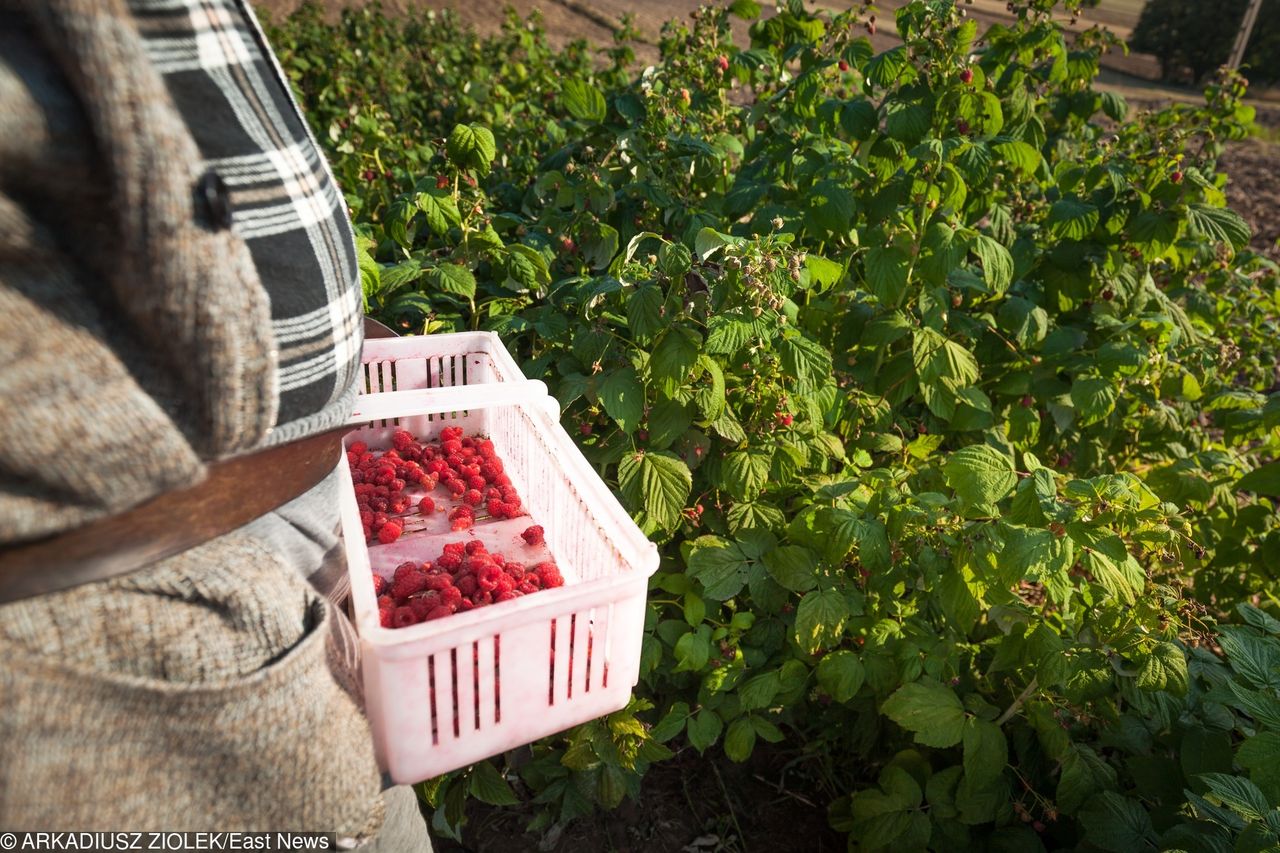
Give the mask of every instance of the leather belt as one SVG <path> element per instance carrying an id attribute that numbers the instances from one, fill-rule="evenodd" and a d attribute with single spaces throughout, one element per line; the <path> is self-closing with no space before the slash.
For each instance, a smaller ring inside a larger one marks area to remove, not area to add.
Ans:
<path id="1" fill-rule="evenodd" d="M 314 436 L 208 465 L 206 478 L 195 486 L 162 494 L 130 510 L 43 539 L 0 547 L 0 604 L 62 590 L 127 574 L 233 531 L 305 493 L 331 474 L 342 459 L 341 439 L 351 428 L 344 426 Z"/>

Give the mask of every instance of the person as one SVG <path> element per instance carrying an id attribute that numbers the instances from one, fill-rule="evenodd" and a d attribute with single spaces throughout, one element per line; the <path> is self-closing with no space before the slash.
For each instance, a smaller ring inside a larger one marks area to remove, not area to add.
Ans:
<path id="1" fill-rule="evenodd" d="M 0 0 L 0 828 L 82 830 L 316 830 L 383 850 L 430 850 L 426 828 L 410 788 L 384 790 L 360 701 L 351 634 L 344 626 L 336 470 L 343 460 L 337 437 L 354 404 L 363 337 L 357 259 L 344 201 L 246 0 Z"/>

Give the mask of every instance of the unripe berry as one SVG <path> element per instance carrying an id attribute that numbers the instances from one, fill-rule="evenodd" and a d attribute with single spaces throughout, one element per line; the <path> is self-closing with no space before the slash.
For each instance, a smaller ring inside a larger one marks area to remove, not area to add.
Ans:
<path id="1" fill-rule="evenodd" d="M 715 63 L 718 69 L 722 72 L 728 71 L 730 65 L 729 60 L 724 54 L 717 56 Z"/>
<path id="2" fill-rule="evenodd" d="M 1030 395 L 1024 395 L 1021 399 L 1020 403 L 1022 407 L 1027 408 L 1031 408 L 1035 404 L 1034 398 Z"/>
<path id="3" fill-rule="evenodd" d="M 583 422 L 585 423 L 580 424 L 579 429 L 580 433 L 584 436 L 588 436 L 592 434 L 592 425 L 589 423 Z"/>
<path id="4" fill-rule="evenodd" d="M 1173 183 L 1178 184 L 1182 182 L 1184 178 L 1184 173 L 1180 170 L 1174 170 L 1170 176 L 1170 179 Z"/>

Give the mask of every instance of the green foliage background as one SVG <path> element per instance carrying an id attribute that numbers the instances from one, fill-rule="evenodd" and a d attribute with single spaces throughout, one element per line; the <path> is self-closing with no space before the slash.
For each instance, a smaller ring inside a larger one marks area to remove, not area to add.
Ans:
<path id="1" fill-rule="evenodd" d="M 552 51 L 537 21 L 509 17 L 500 35 L 482 39 L 440 14 L 389 20 L 375 10 L 349 12 L 333 27 L 307 7 L 271 33 L 342 184 L 361 232 L 367 311 L 410 332 L 492 328 L 559 397 L 567 426 L 664 555 L 652 584 L 638 697 L 627 710 L 540 743 L 518 769 L 486 763 L 423 785 L 438 832 L 460 833 L 467 796 L 506 806 L 531 799 L 536 831 L 638 795 L 645 768 L 683 748 L 747 760 L 761 739 L 801 755 L 830 802 L 831 820 L 857 850 L 1273 850 L 1280 841 L 1280 625 L 1277 606 L 1280 397 L 1276 393 L 1277 268 L 1247 251 L 1248 226 L 1226 206 L 1216 156 L 1252 123 L 1238 78 L 1216 78 L 1203 105 L 1137 113 L 1093 84 L 1109 35 L 1093 30 L 1069 41 L 1042 0 L 1014 4 L 1016 21 L 983 32 L 950 0 L 915 0 L 896 14 L 903 45 L 876 55 L 865 35 L 873 8 L 829 17 L 792 0 L 767 17 L 749 0 L 664 28 L 659 62 L 637 71 L 626 32 L 597 57 L 583 43 Z M 752 21 L 748 49 L 731 43 L 730 15 Z"/>

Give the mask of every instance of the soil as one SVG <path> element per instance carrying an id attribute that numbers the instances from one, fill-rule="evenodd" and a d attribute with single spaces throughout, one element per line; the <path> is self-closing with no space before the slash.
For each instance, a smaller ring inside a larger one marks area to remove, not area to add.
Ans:
<path id="1" fill-rule="evenodd" d="M 844 853 L 848 841 L 829 827 L 825 805 L 833 796 L 814 789 L 818 784 L 797 770 L 786 771 L 791 755 L 759 743 L 751 759 L 743 765 L 700 758 L 691 748 L 652 768 L 645 775 L 641 802 L 626 799 L 618 809 L 575 821 L 561 832 L 536 834 L 523 831 L 535 812 L 530 807 L 494 808 L 470 802 L 462 844 L 433 837 L 436 853 L 686 853 L 790 853 Z"/>

